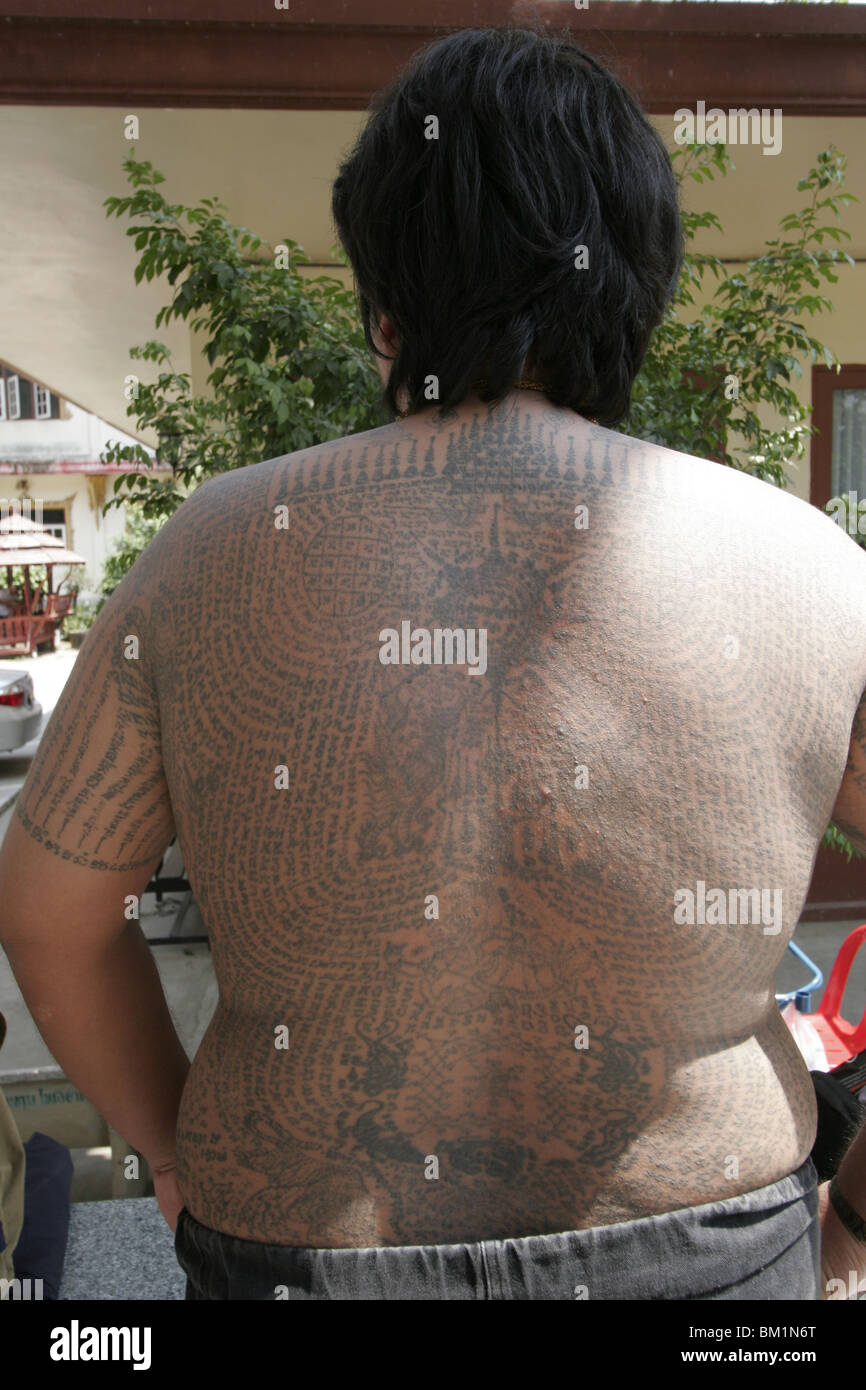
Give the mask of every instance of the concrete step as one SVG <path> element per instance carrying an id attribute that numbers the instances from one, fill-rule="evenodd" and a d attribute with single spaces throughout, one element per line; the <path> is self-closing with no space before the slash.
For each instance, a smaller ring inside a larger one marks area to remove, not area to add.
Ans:
<path id="1" fill-rule="evenodd" d="M 60 1294 L 61 1300 L 142 1301 L 184 1300 L 186 1278 L 176 1260 L 173 1235 L 160 1212 L 156 1198 L 136 1198 L 127 1200 L 82 1202 L 71 1207 L 69 1237 Z"/>

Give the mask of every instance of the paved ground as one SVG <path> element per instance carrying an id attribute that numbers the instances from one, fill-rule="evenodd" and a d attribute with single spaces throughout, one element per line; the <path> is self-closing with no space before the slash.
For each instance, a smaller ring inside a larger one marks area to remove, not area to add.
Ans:
<path id="1" fill-rule="evenodd" d="M 137 1300 L 150 1301 L 183 1300 L 185 1295 L 185 1277 L 174 1254 L 174 1238 L 160 1211 L 155 1197 L 128 1201 L 98 1201 L 72 1207 L 68 1244 L 59 1294 L 62 1300 Z M 135 1251 L 135 1258 L 130 1260 L 129 1251 Z"/>

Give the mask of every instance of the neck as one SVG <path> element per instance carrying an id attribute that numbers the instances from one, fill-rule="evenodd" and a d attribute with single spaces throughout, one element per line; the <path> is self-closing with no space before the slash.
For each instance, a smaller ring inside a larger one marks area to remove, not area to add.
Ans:
<path id="1" fill-rule="evenodd" d="M 483 400 L 477 390 L 473 389 L 457 404 L 449 408 L 442 418 L 449 420 L 469 418 L 480 415 L 486 418 L 492 410 L 510 412 L 516 409 L 534 414 L 549 416 L 553 414 L 566 418 L 572 423 L 576 419 L 590 419 L 569 409 L 553 404 L 541 389 L 534 389 L 516 384 L 495 407 Z M 418 419 L 431 420 L 437 417 L 440 408 L 434 401 L 428 405 L 407 415 L 400 415 L 400 419 Z"/>

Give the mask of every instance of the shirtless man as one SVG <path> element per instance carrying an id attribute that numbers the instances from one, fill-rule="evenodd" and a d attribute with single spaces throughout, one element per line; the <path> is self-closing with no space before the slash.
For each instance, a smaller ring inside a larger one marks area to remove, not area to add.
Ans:
<path id="1" fill-rule="evenodd" d="M 192 1298 L 817 1298 L 823 1291 L 816 1250 L 823 1220 L 825 1279 L 866 1273 L 854 1211 L 866 1216 L 866 1139 L 845 1157 L 834 1208 L 809 1161 L 817 1114 L 810 1077 L 774 1002 L 774 973 L 803 908 L 818 845 L 831 815 L 866 848 L 866 557 L 825 515 L 753 477 L 611 431 L 680 266 L 675 184 L 662 146 L 619 83 L 578 51 L 531 34 L 464 33 L 436 44 L 392 92 L 334 186 L 337 222 L 353 263 L 394 424 L 209 480 L 180 508 L 100 612 L 42 741 L 0 855 L 1 937 L 34 1017 L 59 1063 L 152 1167 Z M 220 1003 L 191 1069 L 173 1031 L 150 953 L 129 911 L 175 832 L 211 939 Z M 558 217 L 569 249 L 581 224 L 595 276 L 579 286 L 550 270 L 553 298 L 508 305 L 494 334 L 485 266 L 500 297 L 525 249 L 513 229 L 525 214 L 527 245 Z M 474 157 L 503 201 L 487 211 L 499 240 L 470 225 Z M 537 185 L 532 203 L 510 191 L 497 160 L 513 139 Z M 461 323 L 435 323 L 455 295 L 476 296 Z M 596 336 L 589 351 L 568 327 L 582 306 Z M 594 181 L 588 195 L 569 130 L 584 142 Z M 424 145 L 423 121 L 439 111 L 440 147 Z M 433 373 L 444 410 L 424 398 Z"/>

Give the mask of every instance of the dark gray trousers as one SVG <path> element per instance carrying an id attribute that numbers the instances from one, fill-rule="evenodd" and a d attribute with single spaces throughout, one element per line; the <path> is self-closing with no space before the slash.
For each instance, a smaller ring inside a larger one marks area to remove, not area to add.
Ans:
<path id="1" fill-rule="evenodd" d="M 176 1256 L 187 1277 L 186 1299 L 211 1300 L 696 1300 L 817 1300 L 820 1296 L 820 1233 L 817 1216 L 817 1173 L 810 1158 L 795 1172 L 768 1186 L 739 1196 L 632 1221 L 562 1233 L 460 1244 L 351 1249 L 280 1246 L 239 1239 L 204 1227 L 185 1208 L 180 1212 L 175 1241 Z"/>

